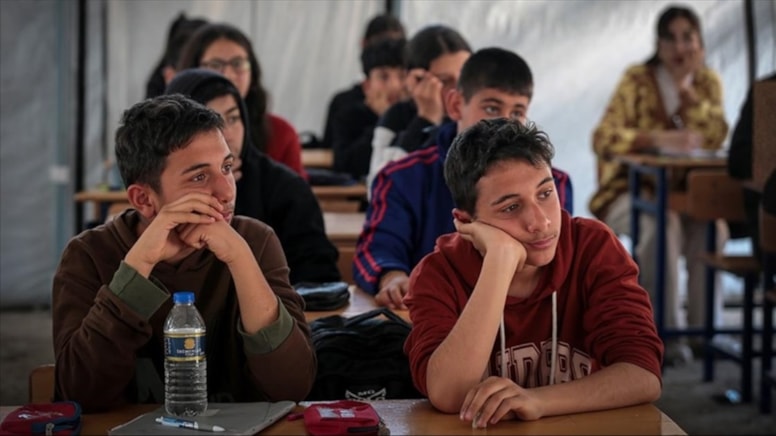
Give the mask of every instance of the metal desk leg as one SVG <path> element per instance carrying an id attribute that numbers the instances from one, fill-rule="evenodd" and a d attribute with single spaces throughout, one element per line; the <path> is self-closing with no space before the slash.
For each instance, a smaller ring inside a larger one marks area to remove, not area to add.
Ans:
<path id="1" fill-rule="evenodd" d="M 774 330 L 774 322 L 773 317 L 774 305 L 768 298 L 764 298 L 763 307 L 763 319 L 762 346 L 760 378 L 760 409 L 761 413 L 770 413 L 771 409 L 772 391 L 773 387 L 769 378 L 772 366 L 773 352 L 772 341 Z M 774 288 L 773 275 L 776 274 L 776 268 L 770 265 L 776 265 L 776 256 L 771 256 L 767 254 L 763 254 L 763 289 L 767 291 Z"/>
<path id="2" fill-rule="evenodd" d="M 714 274 L 715 270 L 709 266 L 705 267 L 705 278 L 706 282 L 705 289 L 706 300 L 705 313 L 704 346 L 703 381 L 708 382 L 714 380 L 714 367 L 715 351 L 712 343 L 715 329 L 714 322 L 714 296 L 715 292 L 714 285 Z M 706 248 L 707 252 L 716 252 L 716 226 L 714 221 L 707 224 L 706 235 Z"/>
<path id="3" fill-rule="evenodd" d="M 666 261 L 666 222 L 667 200 L 667 169 L 660 167 L 657 172 L 657 184 L 656 188 L 657 192 L 656 207 L 656 242 L 655 259 L 656 281 L 655 285 L 656 303 L 656 321 L 658 324 L 658 333 L 662 339 L 665 333 L 665 283 Z"/>
<path id="4" fill-rule="evenodd" d="M 639 234 L 640 228 L 639 224 L 640 212 L 639 204 L 640 194 L 641 175 L 639 169 L 633 166 L 629 167 L 629 187 L 631 203 L 630 235 L 632 243 L 632 255 L 634 262 L 639 263 L 636 250 L 639 240 Z"/>

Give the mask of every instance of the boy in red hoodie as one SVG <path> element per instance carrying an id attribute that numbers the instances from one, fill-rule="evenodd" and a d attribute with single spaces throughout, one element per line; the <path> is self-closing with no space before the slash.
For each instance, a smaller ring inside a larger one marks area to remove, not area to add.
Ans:
<path id="1" fill-rule="evenodd" d="M 602 222 L 571 216 L 561 209 L 551 171 L 552 145 L 544 133 L 514 120 L 483 120 L 458 136 L 452 145 L 445 163 L 445 179 L 459 208 L 453 210 L 456 232 L 439 237 L 435 250 L 424 258 L 411 274 L 408 294 L 404 299 L 414 325 L 405 345 L 416 385 L 439 411 L 460 414 L 460 418 L 479 428 L 506 419 L 534 420 L 546 416 L 606 409 L 654 401 L 660 396 L 663 345 L 656 332 L 648 293 L 638 284 L 638 268 L 616 237 Z"/>

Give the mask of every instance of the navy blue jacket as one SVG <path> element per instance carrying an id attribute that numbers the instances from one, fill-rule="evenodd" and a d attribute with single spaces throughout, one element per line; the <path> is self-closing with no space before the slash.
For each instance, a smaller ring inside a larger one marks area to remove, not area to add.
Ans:
<path id="1" fill-rule="evenodd" d="M 437 136 L 437 145 L 418 150 L 399 160 L 389 163 L 379 172 L 372 185 L 370 203 L 367 210 L 365 223 L 359 238 L 353 263 L 354 278 L 357 285 L 370 294 L 377 294 L 380 275 L 391 270 L 400 270 L 409 274 L 425 255 L 433 251 L 436 239 L 441 235 L 455 231 L 451 212 L 455 205 L 444 178 L 444 161 L 457 131 L 457 123 L 450 122 L 440 127 Z M 553 167 L 552 171 L 561 204 L 571 215 L 573 202 L 572 187 L 568 174 Z"/>

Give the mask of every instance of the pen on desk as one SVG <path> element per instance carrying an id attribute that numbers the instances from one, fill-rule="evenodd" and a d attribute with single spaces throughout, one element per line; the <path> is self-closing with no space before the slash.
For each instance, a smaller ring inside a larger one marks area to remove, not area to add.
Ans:
<path id="1" fill-rule="evenodd" d="M 224 432 L 226 429 L 220 426 L 207 424 L 199 422 L 164 416 L 160 416 L 162 417 L 156 418 L 156 422 L 164 426 L 183 428 L 205 431 L 218 432 Z"/>

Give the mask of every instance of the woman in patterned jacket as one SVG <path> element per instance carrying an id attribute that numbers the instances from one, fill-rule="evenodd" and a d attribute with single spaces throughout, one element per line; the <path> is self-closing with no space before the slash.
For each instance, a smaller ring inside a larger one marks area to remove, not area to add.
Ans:
<path id="1" fill-rule="evenodd" d="M 612 158 L 618 155 L 634 153 L 686 154 L 694 151 L 720 149 L 728 131 L 722 107 L 722 88 L 718 75 L 704 64 L 704 50 L 700 20 L 692 10 L 671 5 L 661 14 L 657 24 L 657 51 L 646 63 L 633 66 L 626 71 L 593 135 L 593 148 L 598 158 L 598 190 L 589 203 L 590 211 L 619 234 L 628 234 L 630 226 L 630 202 L 627 168 Z M 665 307 L 665 327 L 672 328 L 704 325 L 704 268 L 698 257 L 705 249 L 705 224 L 673 211 L 667 213 Z M 636 250 L 640 263 L 642 285 L 654 296 L 655 283 L 654 256 L 656 237 L 654 217 L 642 214 L 640 221 L 640 240 Z M 678 257 L 684 254 L 687 267 L 688 310 L 686 318 L 681 316 L 681 304 L 678 293 Z M 666 362 L 685 362 L 692 359 L 692 350 L 683 342 L 668 342 L 666 352 Z M 718 249 L 725 245 L 728 233 L 724 222 L 718 224 Z M 720 294 L 715 297 L 715 314 L 721 314 L 722 303 Z M 673 174 L 672 182 L 682 182 L 682 175 Z M 647 181 L 647 193 L 651 187 Z"/>

